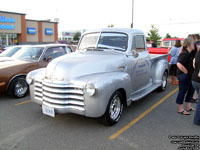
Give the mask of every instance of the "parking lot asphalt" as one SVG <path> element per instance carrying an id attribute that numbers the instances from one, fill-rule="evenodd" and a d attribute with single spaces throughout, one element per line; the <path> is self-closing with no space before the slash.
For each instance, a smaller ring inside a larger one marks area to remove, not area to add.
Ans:
<path id="1" fill-rule="evenodd" d="M 31 102 L 30 100 L 30 96 L 20 99 L 11 98 L 5 94 L 0 94 L 0 150 L 77 150 L 136 150 L 177 150 L 180 145 L 171 143 L 171 139 L 168 137 L 182 135 L 186 136 L 193 135 L 200 135 L 200 127 L 193 124 L 194 111 L 190 116 L 181 115 L 177 113 L 177 106 L 175 102 L 177 94 L 177 86 L 173 86 L 169 84 L 165 92 L 159 92 L 155 91 L 144 98 L 136 102 L 133 102 L 131 106 L 126 108 L 125 109 L 119 123 L 112 127 L 108 127 L 101 124 L 95 119 L 71 114 L 58 115 L 54 118 L 49 117 L 42 114 L 42 111 L 40 106 Z M 197 104 L 193 104 L 194 108 Z"/>

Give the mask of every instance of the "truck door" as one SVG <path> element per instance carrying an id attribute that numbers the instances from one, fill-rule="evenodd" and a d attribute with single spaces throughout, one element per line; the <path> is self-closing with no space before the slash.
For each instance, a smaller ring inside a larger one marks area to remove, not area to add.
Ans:
<path id="1" fill-rule="evenodd" d="M 133 35 L 132 46 L 133 55 L 132 76 L 132 84 L 133 88 L 135 91 L 145 87 L 146 86 L 150 83 L 150 69 L 151 65 L 150 58 L 149 54 L 146 48 L 146 44 L 145 40 L 144 35 Z"/>

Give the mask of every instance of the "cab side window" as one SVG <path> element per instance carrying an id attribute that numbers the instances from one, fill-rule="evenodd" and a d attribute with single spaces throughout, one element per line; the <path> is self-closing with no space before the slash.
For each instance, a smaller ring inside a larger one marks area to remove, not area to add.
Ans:
<path id="1" fill-rule="evenodd" d="M 145 51 L 145 43 L 144 36 L 142 35 L 135 35 L 133 38 L 132 50 L 136 50 L 136 52 L 141 52 Z"/>
<path id="2" fill-rule="evenodd" d="M 48 48 L 43 58 L 47 59 L 49 56 L 51 59 L 55 59 L 56 58 L 64 55 L 68 53 L 67 52 L 66 47 L 62 46 L 58 46 L 60 47 L 52 47 Z"/>

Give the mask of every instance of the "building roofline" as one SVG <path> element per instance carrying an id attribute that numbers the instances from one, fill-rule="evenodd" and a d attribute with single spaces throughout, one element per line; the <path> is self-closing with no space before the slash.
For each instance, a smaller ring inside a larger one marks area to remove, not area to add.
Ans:
<path id="1" fill-rule="evenodd" d="M 12 14 L 23 15 L 27 15 L 25 13 L 21 13 L 13 12 L 4 11 L 0 11 L 0 13 L 7 13 Z"/>
<path id="2" fill-rule="evenodd" d="M 59 23 L 57 22 L 50 21 L 44 20 L 38 20 L 30 19 L 26 19 L 26 21 L 31 21 L 40 22 L 53 23 Z"/>

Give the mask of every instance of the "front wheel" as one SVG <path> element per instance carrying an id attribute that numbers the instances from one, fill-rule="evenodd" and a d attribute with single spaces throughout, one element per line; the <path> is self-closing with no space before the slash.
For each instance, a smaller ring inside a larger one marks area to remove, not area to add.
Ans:
<path id="1" fill-rule="evenodd" d="M 162 85 L 158 88 L 159 89 L 157 90 L 162 92 L 163 90 L 164 92 L 167 86 L 167 79 L 168 75 L 167 72 L 164 72 L 162 79 Z"/>
<path id="2" fill-rule="evenodd" d="M 106 125 L 112 126 L 112 125 L 116 124 L 119 120 L 123 111 L 123 98 L 122 94 L 118 91 L 117 91 L 113 93 L 108 104 L 106 111 L 102 118 L 100 118 L 102 123 Z"/>
<path id="3" fill-rule="evenodd" d="M 16 78 L 12 81 L 8 90 L 9 95 L 19 98 L 25 97 L 28 93 L 28 83 L 27 85 L 25 77 L 18 77 Z"/>

